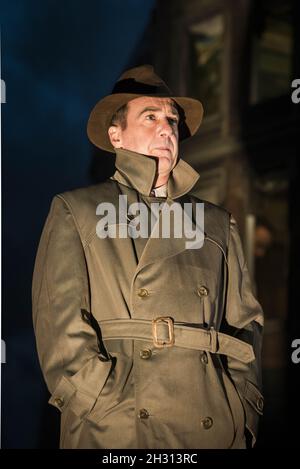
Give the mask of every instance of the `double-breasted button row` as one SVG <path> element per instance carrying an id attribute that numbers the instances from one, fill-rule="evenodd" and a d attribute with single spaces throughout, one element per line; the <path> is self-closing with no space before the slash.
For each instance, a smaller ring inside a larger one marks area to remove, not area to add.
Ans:
<path id="1" fill-rule="evenodd" d="M 142 298 L 148 297 L 149 295 L 149 291 L 147 289 L 143 288 L 142 288 L 138 290 L 138 296 Z"/>
<path id="2" fill-rule="evenodd" d="M 209 290 L 206 286 L 202 285 L 197 290 L 197 292 L 198 296 L 203 297 L 208 296 L 209 292 Z M 148 297 L 149 295 L 149 291 L 145 288 L 140 288 L 137 293 L 139 297 L 144 298 Z"/>
<path id="3" fill-rule="evenodd" d="M 198 297 L 199 296 L 201 297 L 208 296 L 209 292 L 209 289 L 205 286 L 204 285 L 200 286 L 197 290 Z"/>

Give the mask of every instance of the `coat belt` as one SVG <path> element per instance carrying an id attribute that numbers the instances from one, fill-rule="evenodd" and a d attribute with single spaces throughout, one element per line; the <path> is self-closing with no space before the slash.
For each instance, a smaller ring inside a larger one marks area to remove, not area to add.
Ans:
<path id="1" fill-rule="evenodd" d="M 255 356 L 251 345 L 241 340 L 224 333 L 219 332 L 212 328 L 209 330 L 197 327 L 184 323 L 174 322 L 171 317 L 159 317 L 153 320 L 139 319 L 117 319 L 97 321 L 101 329 L 102 338 L 107 340 L 116 339 L 133 339 L 153 342 L 154 346 L 160 348 L 175 346 L 183 348 L 206 351 L 213 353 L 222 354 L 236 359 L 244 363 L 248 363 L 254 360 Z"/>

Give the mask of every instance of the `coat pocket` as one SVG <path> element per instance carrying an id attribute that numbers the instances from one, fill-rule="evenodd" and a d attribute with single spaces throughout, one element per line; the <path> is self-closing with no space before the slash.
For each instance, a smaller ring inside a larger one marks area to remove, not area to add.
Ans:
<path id="1" fill-rule="evenodd" d="M 132 402 L 134 394 L 133 382 L 131 378 L 132 376 L 133 361 L 132 357 L 128 356 L 121 352 L 110 352 L 113 364 L 100 394 L 93 407 L 86 417 L 87 420 L 92 422 L 98 424 L 106 417 L 109 424 L 114 420 L 119 413 L 123 413 L 127 406 L 132 406 Z"/>

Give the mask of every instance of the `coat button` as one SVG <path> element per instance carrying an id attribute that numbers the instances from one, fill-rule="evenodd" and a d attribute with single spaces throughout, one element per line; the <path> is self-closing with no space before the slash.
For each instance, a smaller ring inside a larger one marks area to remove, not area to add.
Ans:
<path id="1" fill-rule="evenodd" d="M 145 409 L 141 409 L 139 412 L 139 418 L 142 419 L 147 419 L 149 416 L 149 412 Z"/>
<path id="2" fill-rule="evenodd" d="M 147 289 L 143 288 L 141 288 L 140 290 L 139 288 L 138 295 L 139 297 L 144 298 L 150 295 L 149 294 L 149 293 Z"/>
<path id="3" fill-rule="evenodd" d="M 213 424 L 213 419 L 210 417 L 204 417 L 206 418 L 202 419 L 201 423 L 202 427 L 206 430 L 211 428 Z"/>
<path id="4" fill-rule="evenodd" d="M 145 350 L 141 350 L 140 353 L 140 357 L 143 359 L 149 359 L 152 355 L 152 351 L 149 349 L 143 349 Z"/>
<path id="5" fill-rule="evenodd" d="M 257 399 L 256 406 L 257 404 L 257 408 L 261 413 L 263 410 L 264 406 L 264 402 L 262 397 L 260 397 Z"/>
<path id="6" fill-rule="evenodd" d="M 206 365 L 208 364 L 208 359 L 207 354 L 206 352 L 202 352 L 201 357 L 200 359 L 203 364 Z"/>
<path id="7" fill-rule="evenodd" d="M 63 397 L 58 397 L 54 399 L 54 402 L 57 407 L 62 408 L 64 404 L 64 400 Z"/>
<path id="8" fill-rule="evenodd" d="M 203 286 L 200 286 L 198 290 L 197 291 L 198 296 L 202 297 L 203 296 L 208 296 L 209 291 L 207 287 Z"/>

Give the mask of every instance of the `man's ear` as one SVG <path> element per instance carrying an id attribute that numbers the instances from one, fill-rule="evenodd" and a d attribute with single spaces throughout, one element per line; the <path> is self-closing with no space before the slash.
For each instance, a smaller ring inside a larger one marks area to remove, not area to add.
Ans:
<path id="1" fill-rule="evenodd" d="M 110 141 L 114 148 L 121 148 L 122 142 L 122 131 L 119 125 L 113 125 L 108 128 L 108 133 L 110 140 Z"/>

